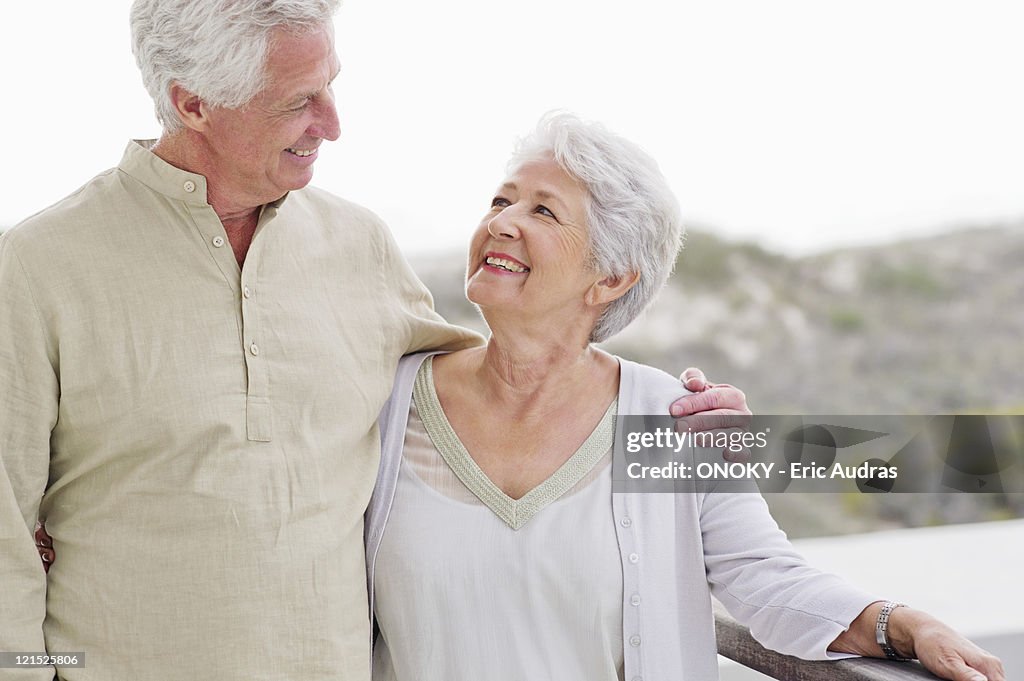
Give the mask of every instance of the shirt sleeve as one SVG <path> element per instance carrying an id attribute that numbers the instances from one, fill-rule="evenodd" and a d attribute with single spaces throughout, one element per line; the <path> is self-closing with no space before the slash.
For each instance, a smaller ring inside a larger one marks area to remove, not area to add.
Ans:
<path id="1" fill-rule="evenodd" d="M 772 518 L 764 499 L 756 492 L 710 492 L 704 498 L 701 513 L 701 527 L 708 580 L 713 594 L 739 622 L 749 627 L 754 638 L 767 648 L 806 659 L 841 659 L 851 655 L 829 652 L 827 648 L 869 604 L 879 599 L 850 585 L 839 577 L 811 567 L 794 548 Z"/>
<path id="2" fill-rule="evenodd" d="M 453 351 L 482 344 L 484 339 L 476 332 L 447 323 L 434 309 L 433 300 L 428 289 L 418 278 L 396 244 L 389 230 L 382 225 L 381 232 L 383 241 L 382 272 L 385 279 L 385 289 L 390 294 L 398 319 L 398 327 L 401 333 L 399 354 L 403 355 L 426 350 L 444 350 Z"/>
<path id="3" fill-rule="evenodd" d="M 50 434 L 56 422 L 59 394 L 54 346 L 48 339 L 25 272 L 14 250 L 12 233 L 0 237 L 0 396 L 0 582 L 3 586 L 3 597 L 0 601 L 0 652 L 43 652 L 45 648 L 42 626 L 46 613 L 46 576 L 34 543 L 33 531 L 41 499 L 47 485 L 50 453 Z M 4 679 L 53 679 L 53 668 L 4 670 Z"/>

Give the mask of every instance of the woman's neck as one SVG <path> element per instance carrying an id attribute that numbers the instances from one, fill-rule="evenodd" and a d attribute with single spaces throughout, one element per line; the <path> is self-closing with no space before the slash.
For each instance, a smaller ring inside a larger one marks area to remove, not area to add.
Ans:
<path id="1" fill-rule="evenodd" d="M 553 409 L 571 404 L 580 405 L 590 398 L 605 399 L 597 396 L 614 393 L 617 388 L 617 364 L 612 357 L 584 342 L 556 341 L 550 338 L 541 340 L 519 333 L 512 339 L 501 334 L 493 334 L 485 348 L 470 352 L 463 376 L 476 383 L 478 396 L 488 404 L 511 416 L 524 418 L 549 414 Z"/>
<path id="2" fill-rule="evenodd" d="M 587 369 L 595 360 L 596 351 L 588 345 L 581 347 L 574 344 L 535 344 L 523 339 L 513 342 L 503 341 L 492 334 L 483 354 L 481 364 L 481 376 L 497 389 L 513 394 L 532 394 L 549 392 L 576 382 L 587 373 Z"/>

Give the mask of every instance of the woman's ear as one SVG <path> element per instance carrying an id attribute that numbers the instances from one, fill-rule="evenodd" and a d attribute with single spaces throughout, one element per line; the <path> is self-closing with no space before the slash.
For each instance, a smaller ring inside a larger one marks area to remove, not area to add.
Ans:
<path id="1" fill-rule="evenodd" d="M 629 272 L 622 275 L 609 275 L 594 283 L 587 292 L 585 299 L 587 304 L 595 306 L 605 305 L 621 297 L 639 281 L 640 276 L 638 272 Z"/>

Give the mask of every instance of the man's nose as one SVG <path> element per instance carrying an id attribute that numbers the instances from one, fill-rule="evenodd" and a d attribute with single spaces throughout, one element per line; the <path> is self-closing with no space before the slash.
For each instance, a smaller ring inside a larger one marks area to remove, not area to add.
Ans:
<path id="1" fill-rule="evenodd" d="M 311 135 L 331 141 L 337 140 L 340 135 L 340 126 L 333 90 L 329 87 L 322 93 L 317 109 L 317 117 L 313 126 L 309 131 Z"/>

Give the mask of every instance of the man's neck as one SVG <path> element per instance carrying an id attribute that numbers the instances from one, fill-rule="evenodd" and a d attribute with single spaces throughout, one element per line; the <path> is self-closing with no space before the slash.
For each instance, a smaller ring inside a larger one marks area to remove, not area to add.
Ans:
<path id="1" fill-rule="evenodd" d="M 253 239 L 256 228 L 258 224 L 259 210 L 247 217 L 236 219 L 221 219 L 222 224 L 237 261 L 240 268 L 243 266 L 246 255 Z"/>
<path id="2" fill-rule="evenodd" d="M 246 205 L 246 202 L 233 201 L 219 189 L 215 174 L 211 172 L 212 165 L 203 151 L 201 140 L 192 139 L 193 135 L 189 130 L 168 134 L 164 134 L 151 149 L 154 154 L 169 164 L 184 171 L 202 175 L 207 179 L 207 201 L 220 219 L 239 265 L 241 267 L 253 238 L 260 214 L 261 205 Z"/>
<path id="3" fill-rule="evenodd" d="M 187 129 L 170 134 L 164 133 L 151 149 L 154 154 L 171 165 L 182 170 L 204 176 L 207 181 L 207 201 L 217 214 L 223 223 L 234 222 L 255 222 L 258 218 L 261 206 L 253 201 L 230 196 L 231 192 L 225 191 L 218 179 L 209 155 L 205 151 L 201 137 Z"/>

